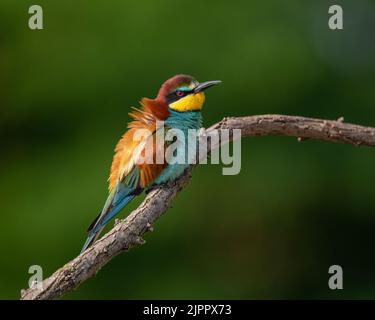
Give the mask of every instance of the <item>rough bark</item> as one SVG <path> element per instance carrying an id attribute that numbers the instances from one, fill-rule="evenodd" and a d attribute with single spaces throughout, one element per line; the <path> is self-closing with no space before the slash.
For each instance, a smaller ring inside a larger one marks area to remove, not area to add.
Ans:
<path id="1" fill-rule="evenodd" d="M 59 269 L 42 283 L 42 289 L 34 287 L 21 291 L 21 299 L 27 300 L 46 299 L 55 299 L 75 289 L 83 282 L 95 274 L 107 263 L 117 255 L 133 247 L 144 243 L 142 236 L 147 232 L 152 230 L 152 226 L 162 214 L 166 212 L 174 198 L 190 180 L 190 170 L 176 181 L 167 185 L 158 187 L 150 192 L 140 206 L 132 212 L 129 216 L 115 224 L 112 230 L 105 235 L 86 251 Z M 278 115 L 258 115 L 260 116 L 236 117 L 226 118 L 206 130 L 202 135 L 219 134 L 214 130 L 229 129 L 241 129 L 242 137 L 249 137 L 269 135 L 296 136 L 300 141 L 308 139 L 316 139 L 349 144 L 356 146 L 366 146 L 375 147 L 375 128 L 344 123 L 342 117 L 336 121 L 301 117 Z M 210 149 L 215 148 L 219 145 L 211 145 Z"/>

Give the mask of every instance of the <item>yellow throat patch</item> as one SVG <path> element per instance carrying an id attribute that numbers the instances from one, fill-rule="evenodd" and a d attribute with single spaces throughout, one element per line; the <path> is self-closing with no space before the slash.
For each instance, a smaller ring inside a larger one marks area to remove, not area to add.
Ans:
<path id="1" fill-rule="evenodd" d="M 202 92 L 198 92 L 200 93 L 192 94 L 188 95 L 170 104 L 169 107 L 172 109 L 180 112 L 195 111 L 201 110 L 203 105 L 205 101 L 205 94 Z"/>

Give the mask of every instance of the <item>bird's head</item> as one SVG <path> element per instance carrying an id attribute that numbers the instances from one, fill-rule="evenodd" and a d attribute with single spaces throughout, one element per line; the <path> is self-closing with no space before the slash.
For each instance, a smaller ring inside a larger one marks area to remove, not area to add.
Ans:
<path id="1" fill-rule="evenodd" d="M 176 75 L 165 82 L 161 87 L 158 94 L 157 99 L 163 99 L 170 109 L 180 112 L 195 111 L 199 111 L 201 110 L 205 100 L 205 96 L 204 91 L 210 87 L 217 84 L 222 81 L 208 81 L 200 83 L 192 77 L 188 75 Z"/>

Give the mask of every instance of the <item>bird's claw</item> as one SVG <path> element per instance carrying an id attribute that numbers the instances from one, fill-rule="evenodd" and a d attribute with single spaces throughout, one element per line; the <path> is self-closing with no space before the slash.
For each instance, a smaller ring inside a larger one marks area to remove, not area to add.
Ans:
<path id="1" fill-rule="evenodd" d="M 200 136 L 206 136 L 206 129 L 203 127 L 199 129 L 198 134 Z"/>

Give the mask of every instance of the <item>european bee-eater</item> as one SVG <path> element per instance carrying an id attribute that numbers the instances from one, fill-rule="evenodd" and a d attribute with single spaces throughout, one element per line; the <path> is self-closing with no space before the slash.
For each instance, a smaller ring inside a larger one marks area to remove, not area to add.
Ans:
<path id="1" fill-rule="evenodd" d="M 169 165 L 167 161 L 148 163 L 139 163 L 138 158 L 145 154 L 150 142 L 154 146 L 158 129 L 157 122 L 164 121 L 165 132 L 171 129 L 178 129 L 182 131 L 187 142 L 189 129 L 200 129 L 202 125 L 202 119 L 201 110 L 205 100 L 204 90 L 221 82 L 219 81 L 210 81 L 199 83 L 193 77 L 186 75 L 176 75 L 165 82 L 161 87 L 155 99 L 142 98 L 140 109 L 135 109 L 129 115 L 134 119 L 128 126 L 127 130 L 116 146 L 109 179 L 109 195 L 101 212 L 88 228 L 88 237 L 83 247 L 82 252 L 92 245 L 108 222 L 115 216 L 131 201 L 145 189 L 174 180 L 181 176 L 189 165 L 189 163 L 175 163 Z M 160 156 L 165 159 L 165 149 L 154 147 L 152 152 L 154 159 Z M 146 129 L 151 134 L 135 139 L 137 129 Z"/>

